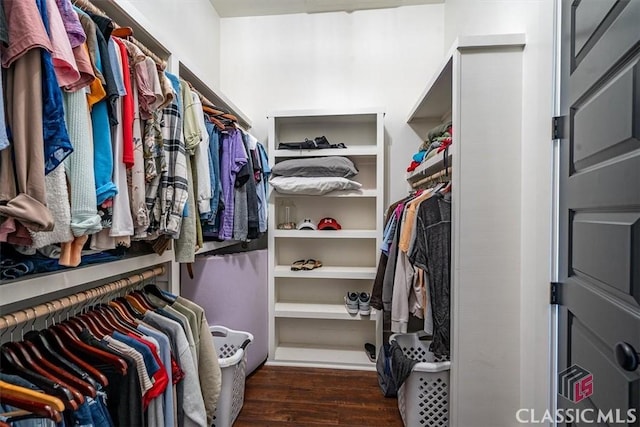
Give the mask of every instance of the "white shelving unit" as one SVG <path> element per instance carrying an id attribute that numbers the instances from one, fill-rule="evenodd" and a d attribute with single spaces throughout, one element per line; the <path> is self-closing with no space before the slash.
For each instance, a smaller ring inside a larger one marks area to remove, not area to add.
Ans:
<path id="1" fill-rule="evenodd" d="M 270 115 L 269 152 L 273 162 L 302 157 L 343 156 L 352 160 L 360 172 L 352 179 L 361 183 L 362 189 L 355 191 L 335 191 L 322 196 L 294 195 L 282 195 L 273 190 L 270 199 L 269 224 L 269 356 L 268 363 L 274 365 L 321 367 L 374 370 L 375 366 L 366 355 L 363 344 L 370 342 L 380 348 L 382 335 L 382 314 L 374 310 L 369 316 L 350 315 L 343 303 L 347 291 L 371 292 L 382 235 L 384 167 L 384 144 L 383 113 L 380 108 L 353 111 L 294 111 L 276 112 Z M 295 205 L 297 223 L 308 217 L 315 223 L 325 217 L 332 217 L 341 224 L 342 230 L 281 230 L 277 228 L 280 203 L 286 199 Z M 278 143 L 303 141 L 324 135 L 331 144 L 344 143 L 347 148 L 311 150 L 277 150 Z M 324 266 L 308 271 L 291 271 L 291 263 L 302 258 L 320 260 Z"/>
<path id="2" fill-rule="evenodd" d="M 423 138 L 430 128 L 450 118 L 453 131 L 447 164 L 452 167 L 451 304 L 451 338 L 450 405 L 450 425 L 509 425 L 513 420 L 506 418 L 497 419 L 498 414 L 491 409 L 499 401 L 504 410 L 503 414 L 514 414 L 520 406 L 520 358 L 516 356 L 521 340 L 520 317 L 521 246 L 520 217 L 521 202 L 522 80 L 522 54 L 525 44 L 525 34 L 506 34 L 460 37 L 454 44 L 437 72 L 422 92 L 406 121 Z M 443 169 L 443 154 L 438 154 L 407 175 L 408 182 L 412 183 Z M 500 349 L 510 348 L 510 357 L 506 359 Z"/>

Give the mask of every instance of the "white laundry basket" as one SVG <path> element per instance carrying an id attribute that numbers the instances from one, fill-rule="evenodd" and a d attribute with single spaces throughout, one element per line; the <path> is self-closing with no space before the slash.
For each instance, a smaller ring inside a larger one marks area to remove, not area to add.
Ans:
<path id="1" fill-rule="evenodd" d="M 420 335 L 414 333 L 407 334 L 395 334 L 388 338 L 390 342 L 395 340 L 402 349 L 405 356 L 417 361 L 410 374 L 398 391 L 398 406 L 405 427 L 442 427 L 449 426 L 449 378 L 450 362 L 437 359 L 429 350 L 430 341 L 420 341 Z"/>
<path id="2" fill-rule="evenodd" d="M 244 399 L 246 372 L 246 347 L 255 339 L 250 332 L 237 331 L 221 326 L 209 326 L 214 342 L 222 374 L 221 383 L 221 391 L 213 421 L 213 427 L 231 427 L 235 421 L 243 405 Z"/>

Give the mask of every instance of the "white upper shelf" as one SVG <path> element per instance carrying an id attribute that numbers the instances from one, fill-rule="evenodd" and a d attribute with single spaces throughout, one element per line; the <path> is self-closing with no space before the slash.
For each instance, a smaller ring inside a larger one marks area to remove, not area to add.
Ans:
<path id="1" fill-rule="evenodd" d="M 301 149 L 297 150 L 283 149 L 275 150 L 273 156 L 275 158 L 292 157 L 313 157 L 336 156 L 375 156 L 378 152 L 378 147 L 374 145 L 356 146 L 346 147 L 348 148 L 322 149 Z"/>
<path id="2" fill-rule="evenodd" d="M 238 123 L 246 129 L 251 128 L 251 120 L 218 89 L 214 90 L 212 85 L 204 82 L 198 75 L 204 75 L 194 71 L 193 67 L 188 66 L 181 61 L 179 65 L 179 73 L 180 77 L 191 83 L 194 87 L 198 91 L 217 106 L 229 112 L 237 117 Z"/>
<path id="3" fill-rule="evenodd" d="M 455 52 L 470 49 L 486 49 L 520 47 L 525 46 L 525 34 L 519 33 L 515 34 L 460 36 L 453 44 L 440 67 L 430 80 L 407 118 L 407 124 L 414 121 L 428 119 L 440 121 L 451 111 L 452 103 L 453 61 Z"/>
<path id="4" fill-rule="evenodd" d="M 443 153 L 439 153 L 421 164 L 413 171 L 407 174 L 406 178 L 409 183 L 415 182 L 421 178 L 432 175 L 444 169 L 445 159 Z M 452 159 L 451 150 L 446 150 L 447 154 L 447 165 L 451 166 Z"/>
<path id="5" fill-rule="evenodd" d="M 135 255 L 116 261 L 95 264 L 62 270 L 49 273 L 37 274 L 26 276 L 20 279 L 0 284 L 0 305 L 6 305 L 37 296 L 42 296 L 84 285 L 90 283 L 103 280 L 125 274 L 129 275 L 133 271 L 149 268 L 161 264 L 172 261 L 174 257 L 173 251 L 167 250 L 161 255 L 154 254 Z"/>

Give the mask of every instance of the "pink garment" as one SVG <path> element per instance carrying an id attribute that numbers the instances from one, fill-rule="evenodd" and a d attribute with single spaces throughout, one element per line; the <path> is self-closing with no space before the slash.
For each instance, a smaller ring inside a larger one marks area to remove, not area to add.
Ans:
<path id="1" fill-rule="evenodd" d="M 15 220 L 10 217 L 5 219 L 5 221 L 0 224 L 0 242 L 7 242 L 8 238 L 8 236 L 12 233 L 16 231 L 16 227 Z"/>
<path id="2" fill-rule="evenodd" d="M 80 79 L 80 75 L 68 36 L 58 8 L 52 0 L 47 0 L 46 4 L 49 23 L 49 37 L 53 46 L 52 55 L 53 63 L 59 87 L 65 87 L 74 83 Z"/>
<path id="3" fill-rule="evenodd" d="M 84 44 L 73 48 L 73 53 L 78 69 L 80 76 L 80 78 L 70 85 L 64 86 L 64 90 L 68 92 L 73 92 L 90 85 L 96 78 L 89 54 L 88 48 Z"/>
<path id="4" fill-rule="evenodd" d="M 28 229 L 23 225 L 19 222 L 16 222 L 16 230 L 13 234 L 8 235 L 7 242 L 14 245 L 27 246 L 32 246 L 33 242 L 30 234 Z"/>
<path id="5" fill-rule="evenodd" d="M 147 57 L 142 61 L 135 64 L 136 80 L 138 84 L 140 110 L 141 108 L 141 118 L 145 120 L 150 119 L 152 112 L 158 108 L 163 103 L 164 99 L 163 93 L 156 66 L 155 62 L 151 58 Z"/>
<path id="6" fill-rule="evenodd" d="M 19 58 L 31 49 L 40 47 L 52 51 L 52 46 L 40 15 L 35 1 L 25 1 L 3 0 L 3 4 L 9 31 L 9 44 L 7 48 L 2 51 L 2 66 L 8 68 L 15 60 Z"/>

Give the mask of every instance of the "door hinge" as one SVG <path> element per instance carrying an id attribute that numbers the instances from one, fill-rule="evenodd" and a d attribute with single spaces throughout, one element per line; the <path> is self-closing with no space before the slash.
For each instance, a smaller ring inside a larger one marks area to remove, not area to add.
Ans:
<path id="1" fill-rule="evenodd" d="M 566 116 L 556 116 L 552 118 L 552 140 L 558 139 L 562 139 L 566 138 L 565 130 L 566 122 Z"/>
<path id="2" fill-rule="evenodd" d="M 561 283 L 557 282 L 551 282 L 550 285 L 550 304 L 553 305 L 561 305 L 560 296 L 560 287 Z"/>

